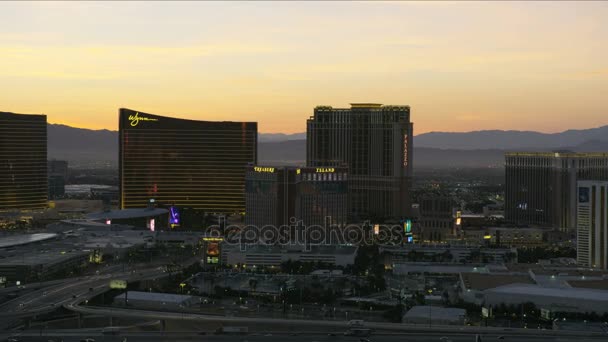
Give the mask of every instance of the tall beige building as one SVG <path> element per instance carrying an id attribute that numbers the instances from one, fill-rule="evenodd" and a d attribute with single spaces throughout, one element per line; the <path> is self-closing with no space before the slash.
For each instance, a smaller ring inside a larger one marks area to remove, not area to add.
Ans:
<path id="1" fill-rule="evenodd" d="M 577 261 L 580 266 L 589 267 L 604 269 L 608 269 L 608 182 L 588 181 L 578 181 L 577 212 Z"/>

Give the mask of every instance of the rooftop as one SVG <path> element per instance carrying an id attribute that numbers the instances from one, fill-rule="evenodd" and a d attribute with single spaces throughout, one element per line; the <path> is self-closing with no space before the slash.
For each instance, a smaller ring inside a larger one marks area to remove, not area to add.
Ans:
<path id="1" fill-rule="evenodd" d="M 544 268 L 536 268 L 531 271 L 536 275 L 552 276 L 551 275 L 566 277 L 601 277 L 608 276 L 608 272 L 600 270 L 582 269 L 575 267 L 569 266 L 559 267 L 559 265 L 549 265 Z"/>
<path id="2" fill-rule="evenodd" d="M 433 319 L 452 320 L 457 320 L 461 319 L 466 316 L 466 310 L 458 308 L 447 308 L 435 306 L 413 306 L 404 316 L 404 318 L 417 318 L 421 317 L 426 318 L 432 317 Z"/>
<path id="3" fill-rule="evenodd" d="M 308 246 L 306 250 L 303 246 L 298 245 L 268 246 L 255 244 L 255 245 L 236 246 L 232 249 L 239 249 L 244 252 L 251 253 L 276 254 L 335 254 L 350 255 L 355 253 L 357 249 L 357 246 L 337 245 L 322 245 Z"/>
<path id="4" fill-rule="evenodd" d="M 410 262 L 406 263 L 395 263 L 392 271 L 398 274 L 411 273 L 449 274 L 470 273 L 488 273 L 491 271 L 495 271 L 498 266 L 479 265 L 445 264 L 432 263 L 414 262 Z"/>
<path id="5" fill-rule="evenodd" d="M 57 234 L 51 233 L 38 233 L 34 234 L 29 234 L 11 235 L 0 238 L 0 248 L 4 248 L 11 247 L 33 243 L 51 239 L 57 237 Z"/>
<path id="6" fill-rule="evenodd" d="M 597 289 L 598 290 L 608 290 L 608 279 L 605 279 L 601 280 L 570 280 L 566 282 L 571 286 L 571 287 L 576 288 Z"/>
<path id="7" fill-rule="evenodd" d="M 510 284 L 488 290 L 488 293 L 502 294 L 519 295 L 517 296 L 532 295 L 542 297 L 546 297 L 565 298 L 581 300 L 596 301 L 608 302 L 608 291 L 595 289 L 579 288 L 551 288 L 530 284 Z"/>
<path id="8" fill-rule="evenodd" d="M 351 103 L 351 108 L 378 108 L 382 107 L 382 104 L 378 103 Z"/>
<path id="9" fill-rule="evenodd" d="M 528 275 L 494 274 L 470 273 L 460 273 L 466 289 L 481 290 L 481 291 L 491 289 L 510 284 L 536 284 Z"/>
<path id="10" fill-rule="evenodd" d="M 127 299 L 131 300 L 150 301 L 162 303 L 162 302 L 167 303 L 179 304 L 191 299 L 193 296 L 165 293 L 148 292 L 138 291 L 127 291 Z M 120 299 L 124 300 L 125 296 L 125 292 L 115 297 L 115 299 Z"/>
<path id="11" fill-rule="evenodd" d="M 604 157 L 604 158 L 608 157 L 608 152 L 506 152 L 504 156 L 511 157 L 544 157 L 567 158 L 573 158 L 596 157 Z"/>
<path id="12" fill-rule="evenodd" d="M 132 219 L 139 218 L 152 217 L 161 215 L 169 213 L 167 209 L 159 208 L 139 208 L 135 209 L 110 210 L 112 211 L 94 213 L 87 215 L 87 218 L 93 220 L 108 219 L 112 220 L 115 219 Z"/>
<path id="13" fill-rule="evenodd" d="M 45 252 L 35 252 L 18 256 L 8 257 L 0 260 L 0 266 L 26 266 L 49 265 L 65 262 L 74 258 L 84 257 L 89 255 L 89 252 L 79 251 L 52 250 Z"/>

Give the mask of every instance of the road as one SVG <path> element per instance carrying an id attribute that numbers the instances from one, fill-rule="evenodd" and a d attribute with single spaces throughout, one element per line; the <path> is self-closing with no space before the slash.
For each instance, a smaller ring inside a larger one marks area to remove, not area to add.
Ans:
<path id="1" fill-rule="evenodd" d="M 94 307 L 81 305 L 94 296 L 107 290 L 109 279 L 123 279 L 130 282 L 145 279 L 151 279 L 166 276 L 156 267 L 142 270 L 90 276 L 38 290 L 20 297 L 18 301 L 13 301 L 0 306 L 0 329 L 7 326 L 22 317 L 33 316 L 54 310 L 61 306 L 81 314 L 149 320 L 162 320 L 190 322 L 200 325 L 208 322 L 237 326 L 249 326 L 251 332 L 260 332 L 259 327 L 268 326 L 273 327 L 263 332 L 272 331 L 281 339 L 292 341 L 342 341 L 347 342 L 360 340 L 356 338 L 340 336 L 327 337 L 327 330 L 339 335 L 347 329 L 347 323 L 343 321 L 278 319 L 259 317 L 231 317 L 182 312 L 171 312 L 118 308 Z M 493 340 L 498 341 L 497 336 L 504 335 L 511 341 L 575 341 L 579 342 L 605 340 L 607 336 L 583 332 L 576 333 L 545 330 L 539 330 L 467 327 L 456 326 L 424 327 L 390 323 L 366 322 L 366 327 L 373 329 L 377 333 L 369 341 L 439 341 L 441 337 L 446 336 L 445 341 L 474 341 L 476 334 L 485 334 L 489 336 L 482 341 Z M 41 336 L 35 332 L 20 339 L 24 341 L 43 341 L 56 340 L 73 341 L 89 336 L 97 336 L 96 341 L 121 341 L 123 336 L 128 337 L 129 341 L 191 341 L 195 340 L 216 341 L 268 341 L 272 337 L 261 335 L 234 336 L 196 335 L 181 335 L 173 331 L 164 333 L 172 335 L 161 336 L 158 332 L 150 333 L 125 333 L 121 337 L 102 335 L 99 330 L 81 330 L 75 333 L 59 332 L 50 337 Z M 308 332 L 303 335 L 294 336 L 281 334 L 290 331 Z M 320 333 L 310 334 L 315 331 Z M 82 335 L 89 333 L 93 335 Z"/>
<path id="2" fill-rule="evenodd" d="M 129 281 L 133 281 L 160 276 L 157 268 L 139 270 L 136 274 L 132 271 L 120 272 L 112 274 L 97 275 L 82 277 L 73 281 L 54 286 L 39 289 L 17 298 L 0 306 L 0 319 L 4 317 L 23 317 L 42 313 L 54 310 L 59 307 L 75 298 L 82 298 L 90 292 L 109 288 L 107 287 L 111 279 L 124 279 Z"/>
<path id="3" fill-rule="evenodd" d="M 85 338 L 90 338 L 102 342 L 121 342 L 126 338 L 127 342 L 157 342 L 165 341 L 169 342 L 190 341 L 221 342 L 259 342 L 276 341 L 305 342 L 361 342 L 359 337 L 332 336 L 325 334 L 301 334 L 297 335 L 277 334 L 240 335 L 236 336 L 224 335 L 201 335 L 182 333 L 174 333 L 170 334 L 150 333 L 129 334 L 118 336 L 101 335 L 100 333 L 92 333 L 88 334 L 60 332 L 43 336 L 35 336 L 35 334 L 25 334 L 15 337 L 20 341 L 45 341 L 62 341 L 66 342 L 79 341 Z M 411 333 L 409 334 L 373 335 L 368 338 L 370 342 L 472 342 L 476 342 L 476 334 L 449 334 L 419 333 Z M 596 342 L 602 340 L 590 338 L 525 336 L 507 337 L 503 340 L 498 339 L 498 335 L 482 335 L 480 340 L 484 342 L 491 341 L 546 342 L 565 342 L 569 341 L 584 342 Z"/>
<path id="4" fill-rule="evenodd" d="M 45 287 L 35 290 L 15 299 L 0 305 L 0 330 L 4 330 L 18 323 L 21 319 L 51 312 L 72 301 L 83 302 L 95 295 L 106 290 L 111 279 L 123 279 L 129 282 L 160 277 L 165 275 L 156 268 L 150 268 L 141 270 L 136 272 L 132 271 L 119 272 L 111 274 L 104 274 L 74 278 L 69 281 L 57 285 Z"/>
<path id="5" fill-rule="evenodd" d="M 261 326 L 273 326 L 275 331 L 335 331 L 344 332 L 348 327 L 346 321 L 300 320 L 257 317 L 232 317 L 200 314 L 196 313 L 155 311 L 136 309 L 95 307 L 78 305 L 81 300 L 76 299 L 64 305 L 68 309 L 84 314 L 112 317 L 135 318 L 146 320 L 171 320 L 185 322 L 193 322 L 200 325 L 211 322 L 233 326 L 250 326 L 250 331 L 254 331 Z M 373 322 L 366 322 L 364 326 L 380 333 L 419 333 L 426 334 L 430 333 L 445 334 L 490 334 L 517 337 L 530 336 L 563 337 L 592 338 L 599 337 L 606 339 L 607 335 L 598 333 L 545 330 L 519 329 L 512 329 L 493 327 L 454 326 L 417 326 L 405 324 Z"/>

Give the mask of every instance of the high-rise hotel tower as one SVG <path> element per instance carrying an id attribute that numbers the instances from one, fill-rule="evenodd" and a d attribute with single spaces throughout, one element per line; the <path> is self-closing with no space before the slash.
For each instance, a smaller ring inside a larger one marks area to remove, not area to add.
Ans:
<path id="1" fill-rule="evenodd" d="M 347 166 L 349 175 L 349 197 L 350 221 L 360 221 L 369 219 L 375 221 L 390 218 L 400 219 L 408 215 L 411 209 L 410 191 L 412 175 L 412 158 L 413 124 L 410 120 L 410 106 L 390 106 L 372 103 L 353 103 L 350 108 L 334 108 L 327 106 L 319 106 L 314 109 L 314 114 L 307 122 L 307 167 Z"/>
<path id="2" fill-rule="evenodd" d="M 122 108 L 119 112 L 119 144 L 120 208 L 145 208 L 151 199 L 160 204 L 209 213 L 242 213 L 245 209 L 245 173 L 248 163 L 257 163 L 257 122 L 220 122 L 187 120 L 144 113 Z"/>
<path id="3" fill-rule="evenodd" d="M 47 126 L 46 115 L 27 115 L 4 112 L 0 112 L 0 211 L 44 209 L 47 205 Z"/>
<path id="4" fill-rule="evenodd" d="M 608 182 L 596 181 L 578 181 L 577 212 L 577 261 L 580 266 L 604 269 L 608 269 Z"/>
<path id="5" fill-rule="evenodd" d="M 577 181 L 588 180 L 608 181 L 608 153 L 594 153 L 566 152 L 511 152 L 505 154 L 505 218 L 513 223 L 531 225 L 550 226 L 562 231 L 575 232 L 577 225 Z"/>

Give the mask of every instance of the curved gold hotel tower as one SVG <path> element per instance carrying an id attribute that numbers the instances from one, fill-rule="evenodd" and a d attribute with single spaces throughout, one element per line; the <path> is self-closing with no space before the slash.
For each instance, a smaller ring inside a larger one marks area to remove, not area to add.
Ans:
<path id="1" fill-rule="evenodd" d="M 188 120 L 155 115 L 122 108 L 119 111 L 119 146 L 120 208 L 145 208 L 152 199 L 159 204 L 202 211 L 208 213 L 239 213 L 245 210 L 244 194 L 246 165 L 257 161 L 257 122 L 219 122 Z"/>

